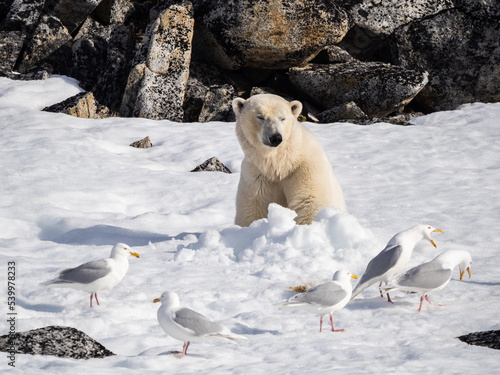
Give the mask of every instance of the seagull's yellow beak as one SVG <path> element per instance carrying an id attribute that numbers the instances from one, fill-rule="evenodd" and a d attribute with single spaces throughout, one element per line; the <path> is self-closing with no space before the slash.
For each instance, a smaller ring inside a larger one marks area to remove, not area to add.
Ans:
<path id="1" fill-rule="evenodd" d="M 134 252 L 130 252 L 130 256 L 131 255 L 137 258 L 140 258 L 140 255 L 138 253 Z"/>
<path id="2" fill-rule="evenodd" d="M 469 275 L 469 278 L 471 278 L 471 271 L 469 266 L 467 269 L 466 269 Z M 460 274 L 460 279 L 461 281 L 465 273 L 465 271 L 462 271 Z"/>
<path id="3" fill-rule="evenodd" d="M 355 274 L 351 275 L 351 278 L 356 279 L 358 279 L 357 275 L 353 275 Z"/>
<path id="4" fill-rule="evenodd" d="M 160 300 L 161 299 L 157 298 L 153 300 L 153 304 L 154 303 L 160 302 Z"/>
<path id="5" fill-rule="evenodd" d="M 437 229 L 433 230 L 433 232 L 437 232 L 444 233 L 441 229 Z M 430 240 L 432 241 L 430 241 L 434 247 L 438 247 L 437 246 L 433 239 Z"/>

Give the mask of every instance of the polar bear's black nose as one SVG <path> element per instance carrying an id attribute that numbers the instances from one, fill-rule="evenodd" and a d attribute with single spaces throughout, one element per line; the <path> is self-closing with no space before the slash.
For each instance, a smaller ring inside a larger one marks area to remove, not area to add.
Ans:
<path id="1" fill-rule="evenodd" d="M 269 138 L 270 145 L 273 147 L 277 147 L 282 142 L 282 138 L 281 134 L 278 133 L 271 135 Z"/>

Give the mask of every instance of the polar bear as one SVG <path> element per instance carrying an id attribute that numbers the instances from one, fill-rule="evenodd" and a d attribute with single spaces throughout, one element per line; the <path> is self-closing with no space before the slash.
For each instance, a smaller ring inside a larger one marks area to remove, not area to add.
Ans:
<path id="1" fill-rule="evenodd" d="M 236 134 L 244 154 L 236 200 L 236 210 L 235 225 L 248 226 L 254 221 L 266 217 L 269 203 L 276 203 L 293 210 L 297 213 L 296 224 L 310 224 L 320 209 L 327 207 L 336 207 L 342 211 L 346 210 L 342 189 L 334 173 L 329 159 L 314 134 L 296 119 L 302 111 L 302 104 L 298 101 L 289 102 L 279 96 L 270 94 L 258 94 L 247 99 L 235 98 L 232 103 L 236 118 Z"/>

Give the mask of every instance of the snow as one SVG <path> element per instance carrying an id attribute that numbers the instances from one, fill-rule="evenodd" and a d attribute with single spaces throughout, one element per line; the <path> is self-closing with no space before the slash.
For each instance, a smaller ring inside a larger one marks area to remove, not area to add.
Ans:
<path id="1" fill-rule="evenodd" d="M 436 113 L 413 120 L 415 126 L 331 124 L 307 124 L 320 140 L 332 162 L 346 198 L 348 214 L 325 208 L 311 226 L 298 226 L 293 222 L 294 212 L 271 204 L 268 219 L 259 220 L 247 228 L 234 227 L 235 199 L 242 155 L 231 123 L 186 124 L 131 118 L 89 120 L 40 111 L 45 107 L 82 91 L 75 80 L 56 76 L 44 81 L 21 82 L 0 78 L 0 252 L 3 265 L 0 274 L 0 298 L 3 304 L 0 334 L 7 334 L 7 261 L 16 261 L 16 328 L 18 332 L 50 325 L 66 325 L 83 331 L 118 355 L 88 361 L 17 354 L 15 365 L 25 373 L 71 374 L 77 372 L 134 374 L 140 372 L 185 374 L 246 373 L 286 374 L 321 373 L 343 370 L 349 373 L 438 373 L 497 372 L 499 361 L 492 349 L 469 346 L 455 337 L 472 332 L 499 328 L 500 302 L 498 244 L 500 240 L 500 104 L 468 104 L 454 111 Z M 294 293 L 287 288 L 299 285 L 310 286 L 327 281 L 341 267 L 361 276 L 369 260 L 378 253 L 395 233 L 422 222 L 443 230 L 445 234 L 435 234 L 436 250 L 427 242 L 418 243 L 407 269 L 435 257 L 440 252 L 451 249 L 468 250 L 473 257 L 472 278 L 459 282 L 457 269 L 448 287 L 430 297 L 432 305 L 425 303 L 418 314 L 419 295 L 393 294 L 394 306 L 379 297 L 378 289 L 372 286 L 334 315 L 334 325 L 346 332 L 319 332 L 319 317 L 302 311 L 280 311 L 277 307 Z M 213 342 L 192 344 L 182 361 L 169 352 L 180 349 L 183 343 L 165 335 L 156 318 L 157 305 L 152 302 L 166 290 L 177 291 L 183 304 L 249 338 L 239 345 Z M 129 272 L 116 288 L 99 294 L 101 305 L 89 309 L 88 294 L 68 289 L 43 289 L 38 284 L 54 277 L 59 270 L 107 256 L 115 242 L 125 242 L 141 255 L 141 259 L 131 258 Z M 188 172 L 211 156 L 216 156 L 235 173 Z M 134 149 L 129 144 L 150 135 L 154 148 Z M 6 352 L 0 361 L 1 372 L 10 368 Z"/>

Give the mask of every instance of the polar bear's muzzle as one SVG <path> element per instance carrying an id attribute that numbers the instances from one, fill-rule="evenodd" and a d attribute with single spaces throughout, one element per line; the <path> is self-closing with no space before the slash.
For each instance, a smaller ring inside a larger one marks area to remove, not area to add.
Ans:
<path id="1" fill-rule="evenodd" d="M 264 126 L 262 134 L 262 140 L 263 144 L 269 147 L 276 147 L 280 145 L 282 143 L 283 139 L 282 135 L 278 129 L 277 128 L 276 130 L 277 126 Z"/>

